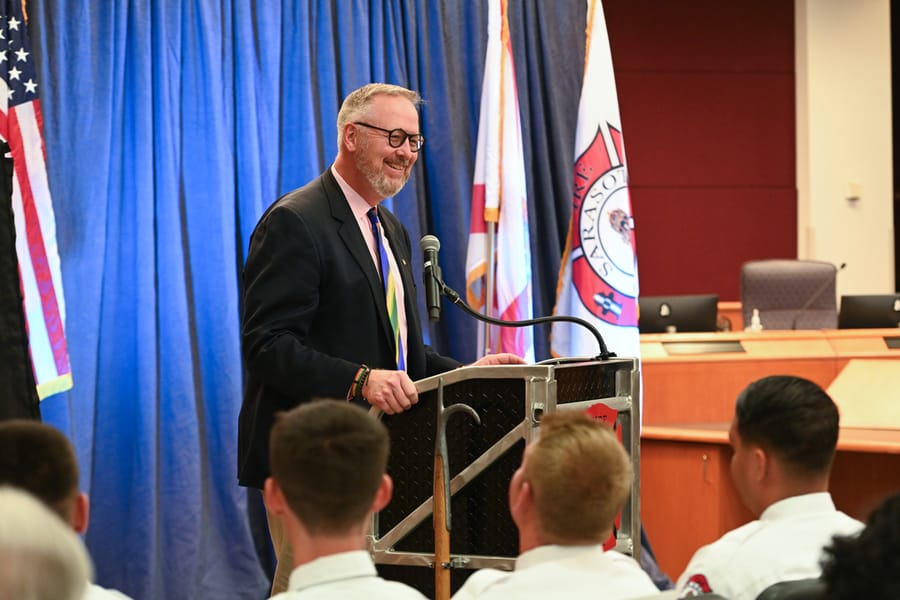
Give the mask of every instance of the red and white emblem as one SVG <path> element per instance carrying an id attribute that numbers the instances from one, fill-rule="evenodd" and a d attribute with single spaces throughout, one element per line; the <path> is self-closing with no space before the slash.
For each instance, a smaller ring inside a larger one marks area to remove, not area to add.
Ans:
<path id="1" fill-rule="evenodd" d="M 623 155 L 621 132 L 607 123 L 612 148 L 608 148 L 600 127 L 588 148 L 576 161 L 574 171 L 573 233 L 572 238 L 572 281 L 582 303 L 597 318 L 617 326 L 636 326 L 636 270 L 634 226 L 627 183 L 627 170 L 621 159 Z"/>

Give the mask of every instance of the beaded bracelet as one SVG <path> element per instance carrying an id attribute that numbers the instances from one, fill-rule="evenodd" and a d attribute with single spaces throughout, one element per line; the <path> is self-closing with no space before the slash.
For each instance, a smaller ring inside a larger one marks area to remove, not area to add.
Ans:
<path id="1" fill-rule="evenodd" d="M 363 388 L 367 380 L 371 370 L 367 365 L 363 364 L 357 371 L 353 379 L 353 381 L 348 394 L 347 400 L 363 400 Z"/>

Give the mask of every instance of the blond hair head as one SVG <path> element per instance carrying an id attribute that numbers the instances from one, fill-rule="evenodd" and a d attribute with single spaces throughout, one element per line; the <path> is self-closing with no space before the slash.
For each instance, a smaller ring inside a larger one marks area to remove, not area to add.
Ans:
<path id="1" fill-rule="evenodd" d="M 548 543 L 576 544 L 581 543 L 601 543 L 610 532 L 615 518 L 629 494 L 633 475 L 629 457 L 609 426 L 578 411 L 561 411 L 544 416 L 538 437 L 529 449 L 524 468 L 524 480 L 529 483 L 533 491 L 539 530 Z"/>

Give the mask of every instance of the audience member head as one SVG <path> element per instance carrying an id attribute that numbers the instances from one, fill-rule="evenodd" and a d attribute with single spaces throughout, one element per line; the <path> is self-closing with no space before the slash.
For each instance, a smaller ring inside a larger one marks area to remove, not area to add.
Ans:
<path id="1" fill-rule="evenodd" d="M 832 600 L 854 600 L 861 597 L 870 600 L 892 600 L 900 598 L 900 580 L 897 576 L 900 571 L 900 492 L 887 498 L 872 512 L 865 527 L 857 536 L 835 537 L 831 545 L 825 548 L 825 557 L 822 563 L 828 598 Z"/>
<path id="2" fill-rule="evenodd" d="M 424 141 L 419 128 L 418 106 L 422 100 L 416 92 L 400 86 L 381 83 L 371 83 L 352 92 L 345 98 L 339 112 L 337 122 L 339 152 L 334 165 L 341 177 L 368 202 L 372 205 L 399 192 L 405 184 L 418 157 L 420 148 Z"/>
<path id="3" fill-rule="evenodd" d="M 0 488 L 0 600 L 74 600 L 82 598 L 88 581 L 93 575 L 90 560 L 81 540 L 75 533 L 40 501 L 21 489 L 5 486 Z"/>
<path id="4" fill-rule="evenodd" d="M 320 535 L 326 537 L 355 536 L 364 533 L 370 514 L 383 508 L 389 501 L 392 490 L 391 480 L 386 473 L 389 450 L 389 436 L 386 428 L 380 421 L 356 405 L 334 400 L 319 400 L 301 405 L 277 416 L 270 438 L 270 460 L 272 476 L 266 481 L 265 490 L 267 504 L 274 513 L 282 515 L 290 511 L 308 535 Z"/>
<path id="5" fill-rule="evenodd" d="M 802 494 L 827 491 L 830 470 L 834 455 L 839 431 L 839 416 L 837 407 L 825 391 L 815 383 L 795 376 L 770 376 L 755 381 L 745 388 L 738 397 L 729 436 L 734 451 L 731 463 L 732 479 L 743 501 L 751 511 L 758 515 L 772 503 L 785 498 Z"/>
<path id="6" fill-rule="evenodd" d="M 0 422 L 0 484 L 21 488 L 33 495 L 58 514 L 80 534 L 87 530 L 89 512 L 87 496 L 79 492 L 79 472 L 74 449 L 64 434 L 51 426 L 40 422 L 27 420 L 10 420 Z"/>
<path id="7" fill-rule="evenodd" d="M 601 544 L 609 537 L 615 518 L 628 496 L 632 481 L 632 469 L 628 455 L 609 426 L 578 411 L 561 411 L 544 415 L 537 438 L 526 447 L 521 465 L 510 482 L 510 511 L 519 531 L 521 552 L 527 551 L 537 546 L 551 544 L 570 545 Z"/>

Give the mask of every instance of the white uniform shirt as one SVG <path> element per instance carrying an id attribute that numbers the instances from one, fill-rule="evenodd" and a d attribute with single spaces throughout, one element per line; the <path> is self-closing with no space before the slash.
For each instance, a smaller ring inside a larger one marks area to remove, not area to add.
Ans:
<path id="1" fill-rule="evenodd" d="M 279 600 L 324 600 L 328 599 L 369 600 L 426 600 L 424 596 L 416 590 L 402 583 L 385 580 L 379 577 L 369 553 L 361 550 L 325 556 L 295 568 L 290 575 L 288 590 L 271 598 Z"/>
<path id="2" fill-rule="evenodd" d="M 678 581 L 677 588 L 683 597 L 710 591 L 733 600 L 753 600 L 768 586 L 780 581 L 818 577 L 821 573 L 820 561 L 824 546 L 828 545 L 834 535 L 853 535 L 862 529 L 862 523 L 835 509 L 831 496 L 826 492 L 791 497 L 770 505 L 757 520 L 729 532 L 713 543 L 698 549 Z"/>
<path id="3" fill-rule="evenodd" d="M 515 571 L 507 572 L 491 569 L 483 569 L 473 574 L 453 597 L 453 600 L 484 599 L 530 599 L 565 598 L 569 600 L 602 598 L 606 600 L 636 598 L 659 592 L 649 577 L 633 559 L 615 551 L 604 552 L 601 545 L 583 546 L 544 545 L 530 550 L 517 557 Z"/>

